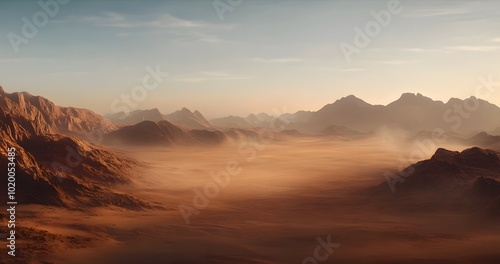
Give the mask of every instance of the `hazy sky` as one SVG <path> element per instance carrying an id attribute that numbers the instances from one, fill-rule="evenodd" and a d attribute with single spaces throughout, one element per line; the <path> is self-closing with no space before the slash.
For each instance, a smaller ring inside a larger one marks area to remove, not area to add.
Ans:
<path id="1" fill-rule="evenodd" d="M 141 84 L 148 66 L 170 73 L 157 88 L 148 92 L 146 99 L 139 102 L 137 107 L 143 109 L 157 107 L 165 114 L 184 107 L 199 110 L 208 117 L 230 115 L 245 115 L 251 112 L 271 112 L 273 108 L 293 112 L 299 110 L 317 110 L 341 97 L 352 94 L 374 104 L 386 104 L 398 98 L 404 92 L 419 92 L 434 99 L 447 100 L 451 97 L 465 98 L 475 94 L 474 89 L 479 84 L 478 77 L 491 75 L 500 82 L 500 1 L 401 1 L 402 12 L 392 15 L 390 23 L 363 48 L 347 62 L 339 46 L 343 42 L 354 45 L 355 26 L 364 30 L 366 24 L 374 20 L 371 12 L 386 9 L 390 0 L 372 1 L 265 1 L 245 0 L 224 13 L 221 20 L 211 0 L 202 1 L 71 1 L 60 8 L 45 26 L 38 27 L 38 33 L 19 45 L 19 53 L 14 52 L 9 35 L 10 31 L 22 37 L 23 17 L 31 21 L 35 13 L 44 11 L 36 1 L 0 1 L 0 83 L 7 92 L 25 91 L 46 97 L 61 105 L 89 108 L 101 114 L 112 112 L 111 105 L 122 94 L 130 94 L 133 88 Z M 500 105 L 500 90 L 489 101 Z M 238 0 L 218 0 L 227 5 Z"/>

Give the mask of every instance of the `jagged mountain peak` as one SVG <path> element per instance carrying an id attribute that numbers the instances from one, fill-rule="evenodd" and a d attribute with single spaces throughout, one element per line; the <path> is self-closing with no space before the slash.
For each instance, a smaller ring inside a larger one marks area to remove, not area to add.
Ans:
<path id="1" fill-rule="evenodd" d="M 355 103 L 368 104 L 368 103 L 361 99 L 353 95 L 348 95 L 350 96 L 343 97 L 340 99 L 336 100 L 335 104 L 336 103 Z"/>
<path id="2" fill-rule="evenodd" d="M 426 96 L 424 96 L 420 93 L 415 93 L 405 92 L 407 93 L 403 93 L 400 98 L 423 98 Z"/>
<path id="3" fill-rule="evenodd" d="M 193 113 L 191 110 L 186 107 L 183 107 L 180 111 L 180 112 L 187 113 Z"/>
<path id="4" fill-rule="evenodd" d="M 459 155 L 460 155 L 460 152 L 456 151 L 452 151 L 442 148 L 438 148 L 435 153 L 431 158 L 431 160 L 440 161 L 446 160 L 450 160 Z"/>
<path id="5" fill-rule="evenodd" d="M 389 106 L 400 105 L 400 104 L 407 105 L 422 104 L 426 104 L 439 103 L 440 105 L 445 103 L 440 101 L 436 101 L 419 93 L 403 93 L 398 100 L 395 101 L 390 104 L 389 105 Z"/>
<path id="6" fill-rule="evenodd" d="M 166 115 L 171 117 L 175 116 L 176 118 L 183 117 L 194 117 L 195 115 L 191 110 L 186 107 L 184 107 L 179 110 L 174 111 L 173 113 Z"/>
<path id="7" fill-rule="evenodd" d="M 247 118 L 253 118 L 251 119 L 258 118 L 257 115 L 256 115 L 252 113 L 248 115 Z"/>
<path id="8" fill-rule="evenodd" d="M 204 129 L 209 128 L 211 130 L 212 126 L 205 118 L 200 111 L 196 110 L 193 113 L 189 108 L 184 107 L 180 110 L 178 110 L 170 114 L 166 115 L 166 118 L 176 124 L 187 127 L 193 129 Z"/>
<path id="9" fill-rule="evenodd" d="M 6 131 L 15 138 L 23 138 L 27 136 L 43 133 L 47 134 L 52 133 L 60 133 L 68 135 L 81 137 L 88 132 L 97 130 L 107 132 L 116 129 L 116 126 L 106 120 L 101 116 L 89 110 L 70 107 L 63 107 L 57 106 L 52 102 L 44 97 L 32 95 L 26 92 L 4 93 L 0 97 L 0 107 L 4 113 L 8 113 L 8 117 L 4 121 L 5 127 L 10 127 Z M 11 119 L 14 121 L 10 126 L 8 122 Z"/>
<path id="10" fill-rule="evenodd" d="M 455 151 L 451 151 L 441 148 L 438 149 L 432 157 L 431 160 L 436 161 L 459 161 L 463 163 L 464 161 L 468 162 L 481 161 L 481 160 L 495 162 L 500 162 L 500 157 L 499 159 L 498 153 L 493 150 L 479 148 L 477 147 L 471 147 L 473 148 L 466 149 L 461 152 Z"/>

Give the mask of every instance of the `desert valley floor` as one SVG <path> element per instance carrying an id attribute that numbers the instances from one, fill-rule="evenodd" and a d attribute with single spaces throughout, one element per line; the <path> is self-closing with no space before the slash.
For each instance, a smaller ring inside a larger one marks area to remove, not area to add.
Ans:
<path id="1" fill-rule="evenodd" d="M 155 205 L 153 209 L 135 210 L 113 207 L 104 207 L 81 210 L 74 210 L 38 205 L 19 206 L 18 211 L 20 237 L 18 241 L 19 260 L 29 263 L 302 263 L 307 258 L 313 256 L 320 239 L 339 244 L 324 263 L 493 263 L 500 258 L 500 226 L 497 218 L 486 217 L 478 213 L 428 205 L 424 203 L 407 205 L 404 196 L 393 195 L 385 181 L 384 172 L 397 170 L 402 158 L 410 148 L 375 138 L 350 140 L 315 137 L 280 137 L 266 143 L 257 142 L 254 148 L 242 148 L 239 141 L 228 142 L 219 146 L 134 148 L 128 147 L 105 147 L 120 154 L 136 159 L 140 165 L 134 169 L 135 180 L 132 184 L 119 187 L 121 193 L 130 193 Z M 208 201 L 208 206 L 191 215 L 187 224 L 179 209 L 180 205 L 193 207 L 194 188 L 200 190 L 213 181 L 210 172 L 225 171 L 228 162 L 238 162 L 242 172 L 231 177 L 230 182 Z M 448 146 L 448 149 L 463 150 L 466 146 Z M 373 195 L 373 186 L 379 186 L 377 195 Z M 427 159 L 435 153 L 428 153 Z"/>

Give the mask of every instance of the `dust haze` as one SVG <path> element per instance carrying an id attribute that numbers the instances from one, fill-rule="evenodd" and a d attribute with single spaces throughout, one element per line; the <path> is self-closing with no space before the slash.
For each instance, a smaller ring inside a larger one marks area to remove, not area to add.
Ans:
<path id="1" fill-rule="evenodd" d="M 376 136 L 357 140 L 317 137 L 276 137 L 266 142 L 255 140 L 234 140 L 218 146 L 151 147 L 113 147 L 113 151 L 136 159 L 141 165 L 137 171 L 133 184 L 121 186 L 120 192 L 127 193 L 133 192 L 136 197 L 162 205 L 161 209 L 137 211 L 108 207 L 77 211 L 31 205 L 23 208 L 22 214 L 36 217 L 23 217 L 23 226 L 41 229 L 57 235 L 73 238 L 70 243 L 55 238 L 47 243 L 55 247 L 66 243 L 67 249 L 59 251 L 50 259 L 66 263 L 200 263 L 299 263 L 313 255 L 319 238 L 340 244 L 329 257 L 329 262 L 346 263 L 413 263 L 459 263 L 486 263 L 490 259 L 498 258 L 499 225 L 473 214 L 450 210 L 417 210 L 405 207 L 391 191 L 385 182 L 384 172 L 397 171 L 400 164 L 414 162 L 401 157 L 408 156 L 415 142 L 399 140 L 397 133 L 385 136 Z M 382 185 L 382 198 L 372 196 L 370 187 Z M 214 175 L 225 176 L 225 186 L 215 185 Z M 449 148 L 460 150 L 466 147 L 450 143 Z M 430 149 L 426 154 L 429 159 L 436 149 Z M 219 186 L 211 189 L 205 190 L 206 186 Z"/>

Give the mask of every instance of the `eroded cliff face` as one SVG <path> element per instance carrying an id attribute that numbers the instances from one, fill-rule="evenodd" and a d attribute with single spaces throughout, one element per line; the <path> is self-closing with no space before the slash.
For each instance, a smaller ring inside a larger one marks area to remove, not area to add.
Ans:
<path id="1" fill-rule="evenodd" d="M 117 129 L 116 125 L 110 122 L 103 117 L 89 110 L 69 107 L 59 107 L 52 102 L 40 96 L 34 96 L 26 92 L 14 93 L 8 94 L 2 88 L 0 91 L 0 113 L 3 121 L 3 116 L 8 116 L 29 133 L 44 134 L 50 134 L 57 133 L 69 135 L 83 136 L 92 132 L 99 131 L 103 134 Z M 25 136 L 24 132 L 21 136 Z"/>
<path id="2" fill-rule="evenodd" d="M 100 116 L 88 110 L 80 109 L 59 107 L 45 98 L 24 93 L 17 93 L 7 94 L 0 86 L 0 167 L 7 172 L 9 149 L 14 148 L 16 155 L 14 160 L 16 169 L 16 201 L 23 204 L 39 204 L 61 206 L 78 209 L 87 207 L 112 205 L 132 209 L 138 209 L 151 207 L 148 203 L 126 194 L 119 193 L 113 189 L 116 185 L 131 183 L 134 173 L 135 161 L 117 155 L 91 143 L 67 136 L 71 134 L 83 136 L 85 131 L 96 129 L 109 132 L 115 128 L 114 124 L 110 123 Z"/>

